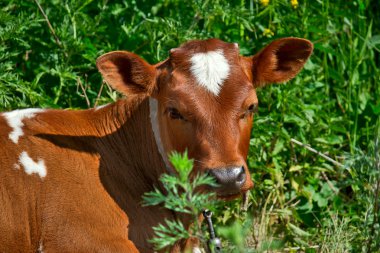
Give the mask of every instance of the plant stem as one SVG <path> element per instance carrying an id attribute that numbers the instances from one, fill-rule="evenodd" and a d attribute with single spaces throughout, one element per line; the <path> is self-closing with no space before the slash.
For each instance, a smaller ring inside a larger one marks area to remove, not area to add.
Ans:
<path id="1" fill-rule="evenodd" d="M 313 148 L 308 145 L 298 141 L 292 138 L 291 137 L 291 142 L 292 142 L 298 145 L 302 146 L 308 150 L 314 153 L 315 153 L 320 156 L 329 161 L 338 166 L 343 167 L 343 164 L 340 163 L 327 156 Z"/>
<path id="2" fill-rule="evenodd" d="M 61 48 L 63 49 L 64 48 L 63 45 L 56 34 L 55 31 L 52 26 L 47 16 L 42 7 L 38 1 L 39 0 L 34 0 L 38 7 L 41 13 L 44 17 L 45 21 L 46 21 L 50 31 L 52 34 L 55 40 L 57 45 Z M 67 53 L 65 51 L 65 56 L 68 57 Z"/>

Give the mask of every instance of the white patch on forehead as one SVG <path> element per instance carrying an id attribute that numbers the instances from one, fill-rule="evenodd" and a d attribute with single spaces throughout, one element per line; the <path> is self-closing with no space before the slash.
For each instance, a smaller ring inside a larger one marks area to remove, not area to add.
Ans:
<path id="1" fill-rule="evenodd" d="M 230 66 L 227 60 L 224 55 L 222 50 L 217 50 L 215 51 L 211 51 L 204 53 L 197 53 L 192 56 L 190 60 L 191 64 L 190 70 L 197 80 L 199 84 L 211 92 L 215 95 L 218 95 L 221 88 L 224 80 L 228 77 L 230 70 Z"/>
<path id="2" fill-rule="evenodd" d="M 149 97 L 150 120 L 157 147 L 159 152 L 161 156 L 162 157 L 167 169 L 170 173 L 174 173 L 174 171 L 170 165 L 167 155 L 165 151 L 162 143 L 161 138 L 159 127 L 158 116 L 158 103 L 156 99 Z"/>
<path id="3" fill-rule="evenodd" d="M 45 177 L 47 173 L 45 164 L 43 160 L 42 159 L 38 159 L 38 161 L 36 162 L 30 157 L 26 151 L 24 151 L 20 154 L 19 158 L 19 162 L 24 168 L 25 172 L 29 175 L 33 174 L 34 173 L 38 174 L 41 178 Z"/>
<path id="4" fill-rule="evenodd" d="M 41 109 L 32 108 L 32 109 L 17 110 L 9 112 L 7 112 L 3 114 L 9 125 L 9 126 L 13 128 L 14 129 L 10 132 L 9 137 L 15 144 L 17 144 L 20 137 L 24 134 L 22 130 L 22 128 L 24 125 L 23 120 L 25 119 L 29 119 L 34 117 L 36 113 L 42 112 L 45 110 Z"/>

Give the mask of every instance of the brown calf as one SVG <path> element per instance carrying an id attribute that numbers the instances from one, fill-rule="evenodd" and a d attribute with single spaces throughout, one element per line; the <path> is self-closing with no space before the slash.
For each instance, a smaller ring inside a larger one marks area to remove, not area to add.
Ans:
<path id="1" fill-rule="evenodd" d="M 147 239 L 152 237 L 152 227 L 166 219 L 175 219 L 177 214 L 160 207 L 141 207 L 142 194 L 160 186 L 158 180 L 161 174 L 173 171 L 166 154 L 174 150 L 181 152 L 187 149 L 191 158 L 195 159 L 194 172 L 207 172 L 214 176 L 221 186 L 216 191 L 221 198 L 233 198 L 249 190 L 253 185 L 246 163 L 253 116 L 258 104 L 255 88 L 271 83 L 284 82 L 294 77 L 301 69 L 312 52 L 312 44 L 305 39 L 286 38 L 275 41 L 252 57 L 240 56 L 237 44 L 226 43 L 216 39 L 189 42 L 171 51 L 168 59 L 155 65 L 150 65 L 133 53 L 122 51 L 108 53 L 98 58 L 97 65 L 107 83 L 127 96 L 127 99 L 94 109 L 78 111 L 31 109 L 0 113 L 0 252 L 154 252 Z M 179 246 L 171 251 L 181 250 Z"/>

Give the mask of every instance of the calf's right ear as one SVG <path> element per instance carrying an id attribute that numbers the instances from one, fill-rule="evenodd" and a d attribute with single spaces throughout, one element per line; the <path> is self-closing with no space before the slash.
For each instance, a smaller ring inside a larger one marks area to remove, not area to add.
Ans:
<path id="1" fill-rule="evenodd" d="M 112 51 L 114 52 L 107 53 L 99 57 L 96 62 L 97 67 L 104 79 L 111 87 L 127 96 L 138 95 L 150 95 L 154 90 L 156 82 L 156 69 L 137 55 L 133 53 L 125 51 Z"/>

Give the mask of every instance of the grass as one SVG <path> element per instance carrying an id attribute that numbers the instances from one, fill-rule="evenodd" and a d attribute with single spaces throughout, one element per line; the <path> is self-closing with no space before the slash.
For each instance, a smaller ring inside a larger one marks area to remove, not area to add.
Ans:
<path id="1" fill-rule="evenodd" d="M 266 250 L 320 252 L 379 252 L 379 154 L 377 129 L 380 112 L 380 20 L 378 16 L 380 4 L 377 0 L 328 1 L 249 0 L 181 1 L 177 0 L 141 1 L 48 0 L 31 1 L 11 0 L 0 3 L 0 111 L 30 107 L 85 108 L 115 100 L 120 96 L 103 84 L 95 65 L 96 58 L 105 52 L 121 49 L 132 51 L 153 62 L 165 59 L 170 49 L 189 39 L 215 37 L 240 44 L 241 54 L 248 55 L 255 53 L 271 40 L 289 35 L 310 39 L 314 43 L 315 51 L 302 73 L 286 85 L 272 86 L 258 91 L 260 109 L 255 118 L 248 161 L 255 187 L 250 194 L 250 203 L 247 214 L 241 211 L 239 200 L 216 207 L 215 219 L 218 227 L 232 228 L 244 237 L 245 245 L 258 252 Z M 291 138 L 302 141 L 345 166 L 338 166 L 291 142 Z M 238 239 L 230 238 L 228 232 L 223 232 L 232 242 L 231 251 L 241 249 Z"/>

